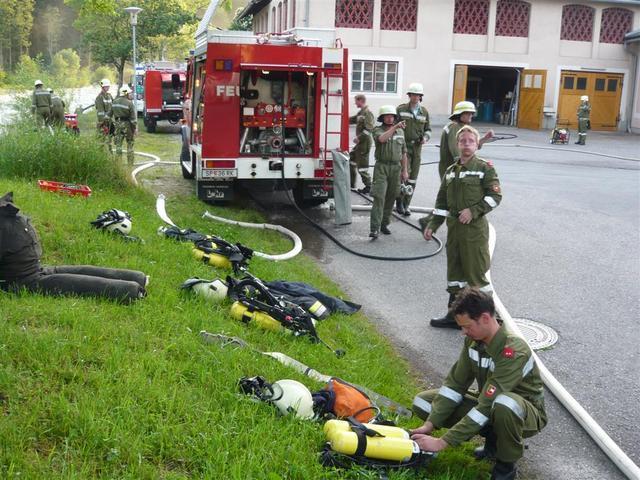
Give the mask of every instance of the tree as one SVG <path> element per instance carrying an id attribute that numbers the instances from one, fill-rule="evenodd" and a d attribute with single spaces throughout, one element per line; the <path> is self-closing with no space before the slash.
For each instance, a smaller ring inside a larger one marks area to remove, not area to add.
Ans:
<path id="1" fill-rule="evenodd" d="M 245 9 L 243 8 L 238 8 L 236 11 L 235 16 L 230 25 L 228 29 L 230 30 L 243 31 L 252 31 L 253 27 L 253 15 L 248 15 L 242 18 L 239 18 L 240 13 Z"/>
<path id="2" fill-rule="evenodd" d="M 12 70 L 22 54 L 26 53 L 30 43 L 30 35 L 33 23 L 33 18 L 34 0 L 0 0 L 0 31 L 2 34 L 0 38 L 0 66 L 3 65 Z"/>
<path id="3" fill-rule="evenodd" d="M 130 0 L 64 0 L 78 12 L 76 27 L 83 32 L 84 40 L 91 50 L 94 61 L 100 64 L 111 65 L 118 71 L 118 82 L 122 86 L 125 64 L 132 58 L 132 43 L 129 16 L 123 9 L 130 5 Z M 136 5 L 144 9 L 138 17 L 137 42 L 141 54 L 139 60 L 149 59 L 149 53 L 154 51 L 154 38 L 159 36 L 170 37 L 178 33 L 183 24 L 196 21 L 195 15 L 186 8 L 181 0 L 137 0 Z"/>
<path id="4" fill-rule="evenodd" d="M 53 56 L 51 64 L 51 73 L 53 77 L 58 85 L 73 86 L 78 86 L 80 74 L 80 57 L 73 49 L 65 49 L 58 52 Z"/>

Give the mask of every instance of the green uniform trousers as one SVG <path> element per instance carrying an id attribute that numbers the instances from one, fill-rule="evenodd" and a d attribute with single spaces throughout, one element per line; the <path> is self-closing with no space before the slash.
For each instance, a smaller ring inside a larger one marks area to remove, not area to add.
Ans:
<path id="1" fill-rule="evenodd" d="M 579 118 L 578 121 L 578 140 L 579 144 L 584 145 L 586 144 L 587 131 L 588 129 L 587 128 L 589 120 L 588 118 Z"/>
<path id="2" fill-rule="evenodd" d="M 351 187 L 354 188 L 357 180 L 357 173 L 359 173 L 363 183 L 367 187 L 371 188 L 372 182 L 369 172 L 369 158 L 372 142 L 371 136 L 365 136 L 364 139 L 357 144 L 350 153 L 350 173 Z"/>
<path id="3" fill-rule="evenodd" d="M 447 219 L 448 234 L 446 243 L 447 261 L 447 291 L 454 295 L 461 289 L 467 286 L 474 286 L 486 291 L 490 291 L 490 285 L 486 277 L 486 273 L 490 267 L 490 259 L 488 242 L 489 238 L 489 225 L 485 217 L 481 217 L 466 225 L 459 222 L 458 217 Z"/>
<path id="4" fill-rule="evenodd" d="M 370 220 L 370 231 L 379 231 L 381 226 L 385 226 L 389 224 L 394 201 L 398 195 L 400 183 L 401 163 L 387 163 L 378 161 L 374 166 L 373 183 L 371 194 L 374 200 Z"/>
<path id="5" fill-rule="evenodd" d="M 36 123 L 38 127 L 44 127 L 49 125 L 51 114 L 51 109 L 48 107 L 36 107 L 34 114 Z"/>
<path id="6" fill-rule="evenodd" d="M 530 437 L 540 432 L 547 422 L 546 415 L 535 405 L 518 394 L 509 392 L 499 395 L 494 402 L 491 412 L 489 422 L 485 428 L 490 427 L 497 438 L 497 459 L 503 462 L 515 462 L 523 456 L 524 446 L 523 439 Z M 419 393 L 414 399 L 413 410 L 420 419 L 426 420 L 430 412 L 432 400 L 439 394 L 438 388 Z M 467 393 L 463 399 L 450 416 L 443 427 L 448 428 L 452 427 L 466 416 L 469 411 L 477 405 L 477 398 Z"/>
<path id="7" fill-rule="evenodd" d="M 115 137 L 116 155 L 121 159 L 123 152 L 122 148 L 123 140 L 126 139 L 127 145 L 127 161 L 129 165 L 133 165 L 134 159 L 134 127 L 130 121 L 126 120 L 120 120 L 116 119 L 115 124 Z"/>
<path id="8" fill-rule="evenodd" d="M 417 143 L 407 142 L 407 146 L 408 168 L 409 178 L 406 183 L 412 186 L 415 192 L 418 175 L 420 170 L 421 159 L 422 143 Z M 409 207 L 412 199 L 412 195 L 401 195 L 402 201 L 405 208 Z"/>
<path id="9" fill-rule="evenodd" d="M 106 118 L 103 122 L 97 122 L 97 132 L 99 137 L 102 138 L 105 145 L 110 153 L 113 151 L 112 146 L 112 138 L 115 134 L 115 130 L 113 122 Z"/>

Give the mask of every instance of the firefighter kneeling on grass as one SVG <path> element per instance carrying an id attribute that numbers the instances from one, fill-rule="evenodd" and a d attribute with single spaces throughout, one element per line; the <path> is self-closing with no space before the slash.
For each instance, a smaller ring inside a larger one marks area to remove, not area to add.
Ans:
<path id="1" fill-rule="evenodd" d="M 127 86 L 123 86 L 120 90 L 120 94 L 112 103 L 113 116 L 115 125 L 115 137 L 116 155 L 121 161 L 122 157 L 122 144 L 125 137 L 127 142 L 127 160 L 129 165 L 133 165 L 134 157 L 134 136 L 137 131 L 137 117 L 134 105 L 130 99 L 131 89 Z"/>
<path id="2" fill-rule="evenodd" d="M 441 388 L 423 392 L 414 397 L 413 410 L 425 422 L 423 426 L 412 431 L 412 439 L 425 451 L 437 452 L 449 446 L 455 446 L 478 434 L 486 438 L 484 447 L 476 449 L 474 454 L 477 458 L 495 459 L 491 480 L 511 480 L 516 478 L 516 462 L 522 457 L 524 448 L 523 440 L 540 432 L 547 423 L 541 377 L 531 350 L 524 339 L 511 333 L 496 318 L 495 306 L 491 294 L 468 286 L 457 297 L 452 306 L 452 311 L 458 324 L 466 337 L 458 359 L 451 369 Z M 430 436 L 435 428 L 450 428 L 441 438 Z M 467 391 L 475 380 L 480 392 L 472 393 Z"/>

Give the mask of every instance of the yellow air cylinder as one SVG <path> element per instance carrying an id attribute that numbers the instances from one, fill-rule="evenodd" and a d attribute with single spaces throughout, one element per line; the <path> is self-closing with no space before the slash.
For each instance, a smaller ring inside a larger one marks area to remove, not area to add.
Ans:
<path id="1" fill-rule="evenodd" d="M 409 432 L 401 428 L 393 426 L 365 423 L 364 426 L 372 430 L 374 430 L 386 437 L 409 439 L 410 437 Z M 330 419 L 324 425 L 323 430 L 328 441 L 331 441 L 334 436 L 342 432 L 351 432 L 351 425 L 349 422 L 342 420 Z"/>
<path id="2" fill-rule="evenodd" d="M 409 439 L 394 437 L 372 437 L 364 436 L 361 441 L 367 442 L 363 455 L 368 458 L 401 462 L 408 462 L 416 455 L 420 453 L 420 449 L 416 442 Z M 355 432 L 349 432 L 344 431 L 335 433 L 330 442 L 332 450 L 347 455 L 354 455 L 358 449 L 358 445 L 359 439 Z"/>
<path id="3" fill-rule="evenodd" d="M 192 251 L 195 258 L 208 264 L 215 267 L 225 269 L 231 269 L 232 267 L 231 263 L 227 257 L 214 253 L 207 253 L 195 247 Z"/>
<path id="4" fill-rule="evenodd" d="M 247 323 L 252 321 L 261 328 L 268 330 L 288 333 L 291 331 L 284 328 L 277 320 L 265 313 L 258 311 L 250 312 L 246 306 L 237 300 L 233 304 L 230 311 L 232 318 Z"/>

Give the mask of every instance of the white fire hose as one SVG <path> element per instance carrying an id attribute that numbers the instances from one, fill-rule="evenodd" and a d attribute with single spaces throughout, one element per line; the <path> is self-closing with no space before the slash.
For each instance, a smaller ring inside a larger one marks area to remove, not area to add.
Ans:
<path id="1" fill-rule="evenodd" d="M 282 226 L 265 223 L 251 223 L 233 220 L 218 216 L 213 215 L 206 210 L 202 217 L 212 220 L 224 223 L 247 228 L 270 230 L 276 231 L 292 239 L 294 243 L 294 247 L 288 252 L 284 254 L 273 255 L 264 253 L 262 252 L 254 251 L 254 255 L 273 261 L 278 261 L 287 260 L 292 258 L 299 254 L 302 249 L 302 242 L 299 236 L 294 232 Z"/>
<path id="2" fill-rule="evenodd" d="M 150 168 L 160 165 L 179 165 L 179 162 L 162 161 L 158 156 L 148 153 L 135 151 L 134 154 L 152 159 L 152 161 L 144 163 L 135 168 L 131 173 L 131 179 L 134 185 L 137 186 L 139 185 L 136 177 L 138 173 Z"/>
<path id="3" fill-rule="evenodd" d="M 616 466 L 631 480 L 640 480 L 640 469 L 622 450 L 571 395 L 545 366 L 537 355 L 531 351 L 540 371 L 542 379 L 547 387 L 572 415 Z M 493 297 L 497 312 L 511 331 L 524 338 L 519 328 L 493 288 Z M 490 235 L 489 244 L 490 255 L 492 258 L 496 242 L 496 234 L 493 225 L 489 224 Z M 487 278 L 491 284 L 490 269 L 487 273 Z"/>

